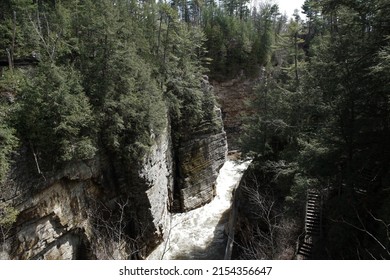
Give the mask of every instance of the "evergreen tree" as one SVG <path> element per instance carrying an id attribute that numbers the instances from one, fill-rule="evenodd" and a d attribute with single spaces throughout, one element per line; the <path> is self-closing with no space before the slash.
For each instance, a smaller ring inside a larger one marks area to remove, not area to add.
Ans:
<path id="1" fill-rule="evenodd" d="M 80 84 L 77 72 L 70 67 L 60 67 L 52 65 L 41 64 L 34 74 L 33 78 L 29 80 L 26 86 L 21 93 L 21 105 L 19 113 L 19 130 L 22 137 L 29 145 L 33 153 L 39 155 L 39 159 L 51 166 L 53 162 L 58 162 L 82 159 L 90 159 L 96 154 L 96 142 L 94 138 L 94 119 L 89 102 Z"/>
<path id="2" fill-rule="evenodd" d="M 5 98 L 6 94 L 10 94 L 10 93 L 5 90 L 0 83 L 0 146 L 0 185 L 2 184 L 6 177 L 9 170 L 11 160 L 12 152 L 14 152 L 16 147 L 18 143 L 18 139 L 15 134 L 16 134 L 11 122 L 10 121 L 14 113 L 14 107 L 12 104 L 8 104 L 9 100 Z M 9 95 L 8 98 L 14 98 L 10 95 Z"/>

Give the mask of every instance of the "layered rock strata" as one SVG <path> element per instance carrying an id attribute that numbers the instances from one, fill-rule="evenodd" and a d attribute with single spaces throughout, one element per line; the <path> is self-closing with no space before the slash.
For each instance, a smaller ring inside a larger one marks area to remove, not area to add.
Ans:
<path id="1" fill-rule="evenodd" d="M 16 180 L 15 185 L 19 184 L 19 189 L 25 189 L 12 198 L 19 212 L 12 236 L 7 241 L 7 252 L 2 253 L 2 258 L 21 259 L 118 259 L 126 257 L 141 258 L 163 238 L 164 232 L 168 226 L 168 193 L 172 192 L 173 176 L 171 148 L 168 129 L 156 141 L 156 143 L 145 157 L 132 186 L 119 187 L 117 181 L 121 178 L 116 178 L 115 173 L 110 167 L 96 159 L 88 162 L 71 163 L 56 175 L 34 184 L 25 184 Z M 124 219 L 113 222 L 108 219 L 120 217 Z M 120 235 L 127 236 L 120 241 Z"/>
<path id="2" fill-rule="evenodd" d="M 181 211 L 188 211 L 201 206 L 206 203 L 210 202 L 216 194 L 215 189 L 215 185 L 219 170 L 226 160 L 227 154 L 227 148 L 226 133 L 222 130 L 220 133 L 204 135 L 200 138 L 182 143 L 181 147 L 178 152 L 178 159 L 181 164 L 180 164 L 178 172 L 180 188 L 180 203 Z"/>

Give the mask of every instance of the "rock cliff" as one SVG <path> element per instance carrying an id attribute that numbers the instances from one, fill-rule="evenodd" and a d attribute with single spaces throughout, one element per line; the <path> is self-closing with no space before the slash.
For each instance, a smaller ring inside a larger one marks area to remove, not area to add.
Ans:
<path id="1" fill-rule="evenodd" d="M 168 219 L 168 193 L 172 192 L 173 180 L 172 158 L 169 133 L 167 129 L 157 140 L 144 159 L 138 174 L 138 178 L 134 178 L 134 185 L 127 188 L 119 187 L 112 184 L 116 179 L 113 170 L 109 171 L 110 167 L 97 159 L 87 162 L 81 162 L 69 164 L 60 172 L 54 176 L 34 184 L 26 184 L 15 178 L 14 183 L 25 189 L 13 198 L 19 212 L 13 236 L 8 242 L 8 257 L 14 259 L 78 259 L 141 258 L 161 239 L 167 226 Z"/>
<path id="2" fill-rule="evenodd" d="M 201 206 L 206 203 L 210 202 L 216 194 L 215 191 L 215 184 L 219 170 L 226 160 L 227 154 L 227 145 L 226 134 L 223 129 L 217 134 L 207 133 L 196 138 L 182 143 L 177 153 L 178 162 L 180 163 L 178 167 L 178 179 L 180 211 L 186 211 L 194 209 Z"/>
<path id="3" fill-rule="evenodd" d="M 60 170 L 53 171 L 44 178 L 31 168 L 34 164 L 32 157 L 21 152 L 9 179 L 7 191 L 1 195 L 2 200 L 9 202 L 18 210 L 19 214 L 9 237 L 4 244 L 0 258 L 22 259 L 142 259 L 162 240 L 169 227 L 169 210 L 186 211 L 196 208 L 210 201 L 214 195 L 215 182 L 219 169 L 225 161 L 227 152 L 226 134 L 223 129 L 220 113 L 216 115 L 220 123 L 219 130 L 211 129 L 211 125 L 206 124 L 178 147 L 173 147 L 169 124 L 161 135 L 155 136 L 154 143 L 142 160 L 124 175 L 120 167 L 109 158 L 103 156 L 87 161 L 69 163 Z"/>
<path id="4" fill-rule="evenodd" d="M 186 124 L 182 124 L 177 127 L 178 133 L 174 135 L 173 139 L 174 153 L 176 168 L 175 184 L 173 195 L 173 202 L 171 210 L 174 212 L 183 212 L 191 210 L 201 206 L 211 201 L 215 195 L 215 184 L 220 169 L 226 160 L 228 150 L 226 133 L 225 131 L 220 108 L 214 106 L 208 109 L 213 112 L 204 118 L 202 122 L 194 126 Z M 202 80 L 202 90 L 204 95 L 210 95 L 213 89 L 209 82 L 208 77 L 204 76 Z"/>

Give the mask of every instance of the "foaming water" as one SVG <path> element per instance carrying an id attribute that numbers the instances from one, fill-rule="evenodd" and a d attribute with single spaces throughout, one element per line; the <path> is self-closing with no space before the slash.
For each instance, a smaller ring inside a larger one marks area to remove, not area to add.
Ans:
<path id="1" fill-rule="evenodd" d="M 250 161 L 239 162 L 231 161 L 227 161 L 220 170 L 216 185 L 217 194 L 213 201 L 200 208 L 185 213 L 173 214 L 171 217 L 171 226 L 170 231 L 165 241 L 156 248 L 148 257 L 148 259 L 223 259 L 226 243 L 226 238 L 224 234 L 224 225 L 227 220 L 227 210 L 231 207 L 232 191 L 240 180 L 243 172 L 249 165 Z"/>

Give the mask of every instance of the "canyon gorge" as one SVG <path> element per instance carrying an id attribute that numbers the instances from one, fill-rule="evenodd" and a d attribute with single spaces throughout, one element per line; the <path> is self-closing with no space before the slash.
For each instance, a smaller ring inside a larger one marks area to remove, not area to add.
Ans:
<path id="1" fill-rule="evenodd" d="M 2 199 L 12 202 L 19 214 L 10 236 L 3 245 L 2 259 L 143 259 L 157 246 L 163 243 L 171 226 L 170 216 L 174 213 L 187 212 L 200 207 L 212 201 L 217 194 L 216 189 L 217 178 L 219 171 L 227 159 L 228 148 L 227 139 L 231 139 L 233 144 L 237 134 L 227 135 L 224 129 L 222 116 L 229 116 L 227 121 L 231 130 L 239 130 L 239 112 L 242 108 L 245 99 L 242 84 L 235 88 L 231 85 L 218 86 L 217 92 L 223 92 L 220 99 L 233 101 L 220 109 L 215 107 L 215 121 L 218 125 L 218 130 L 211 124 L 205 123 L 189 137 L 178 145 L 173 145 L 171 135 L 171 126 L 167 123 L 166 129 L 159 135 L 140 163 L 135 163 L 131 170 L 127 170 L 131 179 L 127 181 L 109 158 L 99 157 L 90 160 L 68 163 L 63 169 L 49 174 L 44 178 L 35 174 L 28 166 L 34 163 L 29 157 L 21 152 L 10 177 L 7 190 Z M 241 97 L 237 99 L 237 91 Z"/>

